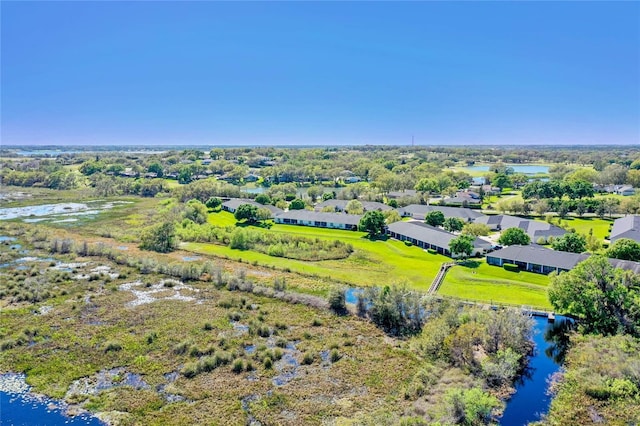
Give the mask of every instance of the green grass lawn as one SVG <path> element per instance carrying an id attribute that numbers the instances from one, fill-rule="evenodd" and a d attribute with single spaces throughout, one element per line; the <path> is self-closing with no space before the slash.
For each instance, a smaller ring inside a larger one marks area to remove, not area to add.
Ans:
<path id="1" fill-rule="evenodd" d="M 208 223 L 212 225 L 223 227 L 230 226 L 235 226 L 237 221 L 232 213 L 222 210 L 218 212 L 209 213 L 208 218 Z"/>
<path id="2" fill-rule="evenodd" d="M 215 255 L 278 268 L 337 280 L 359 286 L 382 285 L 405 282 L 412 288 L 426 291 L 437 273 L 441 264 L 450 261 L 448 257 L 430 254 L 417 247 L 410 247 L 399 241 L 391 239 L 371 241 L 362 232 L 291 225 L 273 224 L 268 232 L 280 233 L 332 240 L 337 239 L 352 245 L 355 251 L 348 259 L 310 262 L 275 257 L 252 251 L 242 251 L 219 245 L 202 243 L 186 243 L 182 245 L 183 249 L 199 253 Z M 550 309 L 545 290 L 550 280 L 547 276 L 525 272 L 516 273 L 488 265 L 482 260 L 477 268 L 458 266 L 451 269 L 439 291 L 439 294 L 474 300 L 536 306 L 540 308 Z M 209 214 L 209 223 L 221 226 L 232 226 L 236 223 L 233 215 L 227 212 Z"/>
<path id="3" fill-rule="evenodd" d="M 568 218 L 563 219 L 563 224 L 566 224 L 570 228 L 575 228 L 576 232 L 581 234 L 588 235 L 590 230 L 593 229 L 593 235 L 601 239 L 609 238 L 609 227 L 613 222 L 613 220 L 608 218 L 602 219 L 594 217 L 582 218 L 566 217 Z"/>
<path id="4" fill-rule="evenodd" d="M 312 274 L 360 286 L 381 285 L 406 282 L 412 288 L 423 290 L 428 289 L 441 264 L 450 260 L 444 256 L 430 254 L 420 248 L 407 246 L 402 242 L 390 239 L 372 241 L 366 238 L 364 232 L 327 229 L 301 226 L 274 224 L 268 232 L 283 233 L 308 237 L 342 241 L 351 244 L 356 251 L 346 259 L 311 262 L 275 257 L 252 251 L 242 251 L 219 245 L 202 243 L 186 243 L 181 246 L 186 250 L 218 256 L 224 256 L 231 259 L 247 261 L 306 274 Z M 221 226 L 233 225 L 235 221 L 232 215 L 226 212 L 209 214 L 209 222 Z"/>
<path id="5" fill-rule="evenodd" d="M 602 219 L 595 217 L 585 217 L 581 218 L 575 217 L 567 217 L 561 221 L 563 226 L 568 229 L 574 228 L 578 234 L 588 235 L 590 230 L 593 229 L 593 235 L 602 240 L 609 238 L 609 227 L 613 222 L 613 220 L 608 218 Z M 554 217 L 552 221 L 552 225 L 557 225 L 558 218 Z M 535 220 L 545 222 L 544 218 L 537 217 Z"/>
<path id="6" fill-rule="evenodd" d="M 511 272 L 499 267 L 489 265 L 484 260 L 473 262 L 478 267 L 455 266 L 449 270 L 442 285 L 437 293 L 444 296 L 450 296 L 470 300 L 491 303 L 526 305 L 542 309 L 552 309 L 547 297 L 547 287 L 550 281 L 548 276 L 523 271 L 517 272 Z"/>

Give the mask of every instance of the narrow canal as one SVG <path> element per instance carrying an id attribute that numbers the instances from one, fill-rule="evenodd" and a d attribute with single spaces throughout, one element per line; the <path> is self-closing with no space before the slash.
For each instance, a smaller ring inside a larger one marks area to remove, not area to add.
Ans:
<path id="1" fill-rule="evenodd" d="M 535 344 L 534 352 L 529 361 L 529 365 L 526 373 L 516 384 L 516 392 L 507 402 L 505 411 L 499 423 L 504 426 L 522 426 L 534 421 L 540 420 L 541 416 L 547 412 L 551 401 L 551 396 L 547 394 L 550 377 L 560 369 L 564 351 L 561 343 L 569 320 L 559 315 L 554 323 L 549 323 L 546 317 L 534 317 L 535 322 L 533 339 Z"/>

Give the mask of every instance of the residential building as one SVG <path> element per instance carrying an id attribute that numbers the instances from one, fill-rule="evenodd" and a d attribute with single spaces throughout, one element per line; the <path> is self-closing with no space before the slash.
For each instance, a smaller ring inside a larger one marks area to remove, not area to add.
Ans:
<path id="1" fill-rule="evenodd" d="M 443 200 L 446 205 L 459 205 L 464 207 L 468 206 L 472 206 L 479 207 L 481 204 L 481 200 L 479 194 L 473 192 L 463 191 L 459 191 L 452 197 L 447 197 Z"/>
<path id="2" fill-rule="evenodd" d="M 582 254 L 558 251 L 534 245 L 523 246 L 517 245 L 513 245 L 493 252 L 487 255 L 486 260 L 489 265 L 502 266 L 506 263 L 515 265 L 524 270 L 537 273 L 548 274 L 551 272 L 560 272 L 572 270 L 576 265 L 590 256 L 589 254 Z M 609 259 L 610 264 L 617 268 L 630 270 L 636 273 L 640 273 L 640 263 L 616 259 Z"/>
<path id="3" fill-rule="evenodd" d="M 390 199 L 397 199 L 407 197 L 417 197 L 421 195 L 415 190 L 407 189 L 408 190 L 396 191 L 391 191 L 387 193 L 387 198 Z"/>
<path id="4" fill-rule="evenodd" d="M 538 221 L 507 215 L 489 215 L 476 218 L 475 223 L 481 223 L 487 225 L 492 231 L 502 231 L 511 228 L 520 228 L 530 237 L 532 242 L 535 243 L 542 237 L 546 240 L 550 237 L 559 237 L 565 234 L 565 230 L 549 223 Z"/>
<path id="5" fill-rule="evenodd" d="M 466 222 L 472 222 L 484 216 L 480 211 L 466 208 L 453 207 L 430 205 L 412 204 L 398 209 L 399 214 L 404 217 L 411 217 L 420 220 L 424 220 L 427 214 L 432 211 L 441 211 L 446 218 L 453 217 L 459 218 Z"/>
<path id="6" fill-rule="evenodd" d="M 640 216 L 636 215 L 630 215 L 615 220 L 610 234 L 610 240 L 612 243 L 621 238 L 627 238 L 635 241 L 640 242 Z"/>
<path id="7" fill-rule="evenodd" d="M 315 211 L 322 211 L 326 207 L 333 207 L 336 212 L 344 212 L 347 204 L 352 200 L 343 200 L 332 199 L 319 203 L 315 207 Z M 376 202 L 364 201 L 360 201 L 363 206 L 364 211 L 385 211 L 392 210 L 392 207 L 382 203 Z"/>
<path id="8" fill-rule="evenodd" d="M 318 227 L 327 228 L 351 230 L 356 230 L 363 215 L 355 215 L 339 213 L 332 213 L 318 212 L 307 210 L 291 210 L 277 214 L 274 219 L 275 223 Z"/>
<path id="9" fill-rule="evenodd" d="M 626 196 L 630 196 L 635 194 L 635 190 L 632 186 L 628 185 L 625 185 L 621 187 L 615 192 L 619 195 Z"/>
<path id="10" fill-rule="evenodd" d="M 410 221 L 408 222 L 397 222 L 393 223 L 388 226 L 388 234 L 393 238 L 403 241 L 409 241 L 413 244 L 424 249 L 432 249 L 443 255 L 452 256 L 449 247 L 449 242 L 458 236 L 448 232 L 417 221 Z M 475 256 L 483 254 L 491 249 L 492 244 L 477 237 L 474 241 L 474 247 L 471 255 Z"/>

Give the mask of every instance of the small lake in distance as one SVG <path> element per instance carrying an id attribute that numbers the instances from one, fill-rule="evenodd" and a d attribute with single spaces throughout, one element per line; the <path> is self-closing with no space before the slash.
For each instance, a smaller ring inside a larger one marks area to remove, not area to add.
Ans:
<path id="1" fill-rule="evenodd" d="M 511 164 L 504 164 L 508 167 L 512 167 L 515 173 L 520 173 L 529 175 L 542 174 L 547 174 L 549 171 L 549 166 L 543 165 L 533 165 Z M 464 171 L 488 172 L 490 167 L 489 165 L 476 165 L 474 166 L 459 168 L 459 170 Z"/>

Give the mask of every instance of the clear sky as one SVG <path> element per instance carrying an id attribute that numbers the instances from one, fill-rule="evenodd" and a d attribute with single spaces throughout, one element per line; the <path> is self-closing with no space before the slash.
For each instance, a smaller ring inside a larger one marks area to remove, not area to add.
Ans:
<path id="1" fill-rule="evenodd" d="M 413 134 L 417 144 L 640 144 L 640 2 L 362 2 L 342 3 L 282 2 L 1 2 L 1 144 L 366 144 L 409 144 Z"/>

